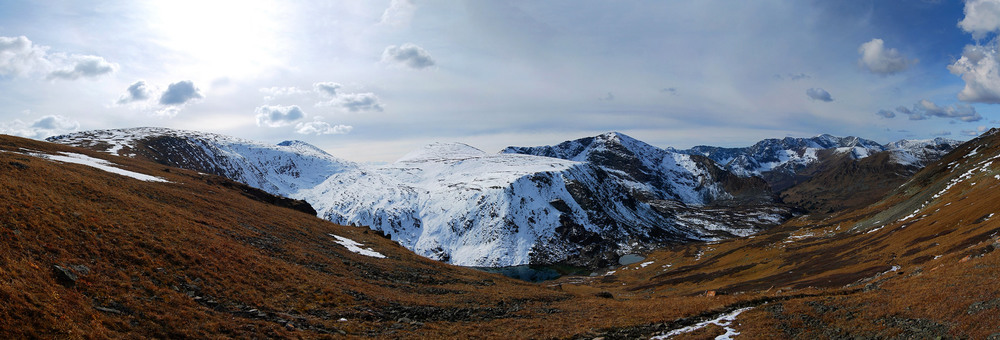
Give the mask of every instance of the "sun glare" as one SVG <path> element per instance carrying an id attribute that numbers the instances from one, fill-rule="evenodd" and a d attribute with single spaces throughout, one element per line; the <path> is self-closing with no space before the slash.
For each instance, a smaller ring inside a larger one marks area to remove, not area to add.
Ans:
<path id="1" fill-rule="evenodd" d="M 272 65 L 279 62 L 275 51 L 279 50 L 277 34 L 280 30 L 278 4 L 269 0 L 247 0 L 235 1 L 213 0 L 154 1 L 152 11 L 155 18 L 152 23 L 162 39 L 161 43 L 171 50 L 180 51 L 178 62 L 185 63 L 201 76 L 216 77 L 251 77 L 264 66 Z"/>

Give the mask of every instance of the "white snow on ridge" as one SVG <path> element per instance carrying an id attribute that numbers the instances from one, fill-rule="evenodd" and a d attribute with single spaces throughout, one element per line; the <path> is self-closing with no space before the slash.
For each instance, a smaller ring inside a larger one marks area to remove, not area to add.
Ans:
<path id="1" fill-rule="evenodd" d="M 380 253 L 369 248 L 361 248 L 362 244 L 348 238 L 347 238 L 333 234 L 327 234 L 337 239 L 335 242 L 343 246 L 352 252 L 362 255 L 377 258 L 385 258 L 387 257 Z"/>

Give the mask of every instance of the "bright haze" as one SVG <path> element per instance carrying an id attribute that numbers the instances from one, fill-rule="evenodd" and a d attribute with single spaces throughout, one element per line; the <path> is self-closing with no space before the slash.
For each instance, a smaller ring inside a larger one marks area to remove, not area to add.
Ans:
<path id="1" fill-rule="evenodd" d="M 0 12 L 0 133 L 39 138 L 80 130 L 156 126 L 220 133 L 268 142 L 301 139 L 340 157 L 356 161 L 392 161 L 430 141 L 460 141 L 493 153 L 508 145 L 544 145 L 616 130 L 660 147 L 688 148 L 695 145 L 746 146 L 764 138 L 807 137 L 823 133 L 860 136 L 881 142 L 946 136 L 960 139 L 979 134 L 1000 120 L 1000 68 L 996 37 L 1000 26 L 1000 0 L 772 1 L 336 1 L 141 1 L 5 1 Z"/>

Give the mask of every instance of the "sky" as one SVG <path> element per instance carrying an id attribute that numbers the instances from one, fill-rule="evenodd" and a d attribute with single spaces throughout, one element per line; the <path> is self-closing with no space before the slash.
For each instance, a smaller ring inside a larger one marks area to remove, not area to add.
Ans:
<path id="1" fill-rule="evenodd" d="M 941 137 L 964 140 L 998 125 L 1000 117 L 1000 57 L 996 35 L 1000 32 L 1000 0 L 682 1 L 447 1 L 425 0 L 345 1 L 198 0 L 148 1 L 2 1 L 0 9 L 0 133 L 39 138 L 83 130 L 154 126 L 218 133 L 271 143 L 301 139 L 349 161 L 390 162 L 430 142 L 463 142 L 492 153 L 506 146 L 550 145 L 614 130 L 660 147 L 688 148 L 697 145 L 744 147 L 766 138 L 807 137 L 823 134 L 864 137 L 880 142 Z"/>

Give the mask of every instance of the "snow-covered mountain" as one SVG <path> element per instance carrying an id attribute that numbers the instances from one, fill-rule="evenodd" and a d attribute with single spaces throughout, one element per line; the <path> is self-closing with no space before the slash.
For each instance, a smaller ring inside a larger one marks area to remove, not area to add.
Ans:
<path id="1" fill-rule="evenodd" d="M 364 225 L 383 232 L 418 254 L 459 265 L 494 266 L 564 262 L 595 266 L 614 262 L 620 254 L 694 240 L 710 240 L 749 234 L 777 224 L 790 216 L 788 209 L 772 204 L 766 184 L 758 178 L 743 178 L 724 171 L 707 158 L 668 152 L 614 132 L 577 142 L 578 152 L 563 151 L 560 158 L 510 153 L 490 154 L 461 143 L 433 143 L 386 166 L 365 166 L 337 159 L 303 142 L 285 142 L 275 146 L 219 135 L 164 129 L 144 128 L 83 132 L 49 139 L 57 142 L 92 148 L 121 155 L 147 158 L 166 164 L 222 175 L 273 193 L 308 201 L 322 217 L 343 224 Z M 732 202 L 753 202 L 748 206 L 735 206 Z"/>
<path id="2" fill-rule="evenodd" d="M 761 175 L 768 172 L 779 172 L 793 174 L 820 160 L 821 153 L 846 155 L 853 159 L 863 159 L 874 153 L 888 151 L 893 154 L 893 161 L 899 164 L 920 167 L 939 158 L 949 152 L 962 142 L 941 138 L 926 140 L 903 140 L 883 145 L 873 141 L 857 137 L 840 137 L 825 134 L 814 137 L 802 138 L 765 139 L 749 147 L 737 148 L 727 148 L 708 146 L 699 146 L 686 150 L 676 150 L 681 153 L 707 156 L 734 173 L 743 176 Z"/>
<path id="3" fill-rule="evenodd" d="M 438 143 L 429 145 L 385 166 L 335 174 L 322 184 L 295 196 L 310 202 L 325 219 L 344 224 L 367 225 L 391 235 L 393 239 L 421 255 L 461 265 L 504 266 L 533 263 L 571 262 L 586 265 L 605 264 L 623 253 L 694 240 L 708 240 L 750 234 L 779 223 L 789 216 L 786 208 L 764 204 L 722 212 L 704 213 L 700 206 L 720 200 L 731 200 L 742 193 L 731 194 L 721 185 L 712 181 L 713 171 L 705 171 L 687 155 L 665 158 L 666 153 L 646 145 L 642 154 L 611 154 L 608 148 L 591 148 L 589 153 L 618 161 L 645 162 L 643 168 L 631 170 L 634 174 L 596 164 L 584 158 L 572 160 L 513 153 L 489 154 L 462 143 Z M 598 138 L 610 137 L 640 146 L 645 144 L 619 134 L 608 134 Z M 760 182 L 760 191 L 766 194 L 766 186 Z"/>
<path id="4" fill-rule="evenodd" d="M 123 129 L 87 131 L 52 137 L 48 141 L 106 152 L 117 155 L 145 158 L 159 163 L 223 176 L 278 195 L 291 197 L 293 193 L 316 186 L 332 174 L 358 168 L 357 164 L 337 158 L 307 143 L 299 141 L 287 141 L 274 145 L 234 137 L 202 132 L 144 127 Z"/>
<path id="5" fill-rule="evenodd" d="M 892 153 L 893 161 L 899 164 L 916 166 L 921 168 L 941 158 L 962 144 L 963 142 L 955 140 L 938 137 L 933 139 L 919 140 L 902 140 L 886 144 L 885 148 Z"/>
<path id="6" fill-rule="evenodd" d="M 644 197 L 665 200 L 674 200 L 689 204 L 702 205 L 720 201 L 736 199 L 752 199 L 758 201 L 770 201 L 765 183 L 752 178 L 736 179 L 729 172 L 723 171 L 710 159 L 699 155 L 685 154 L 655 147 L 620 133 L 612 132 L 606 134 L 569 141 L 553 146 L 529 147 L 509 147 L 500 152 L 511 154 L 526 154 L 557 158 L 589 163 L 601 168 L 616 180 L 627 185 Z M 736 190 L 732 182 L 740 182 L 741 190 Z"/>

